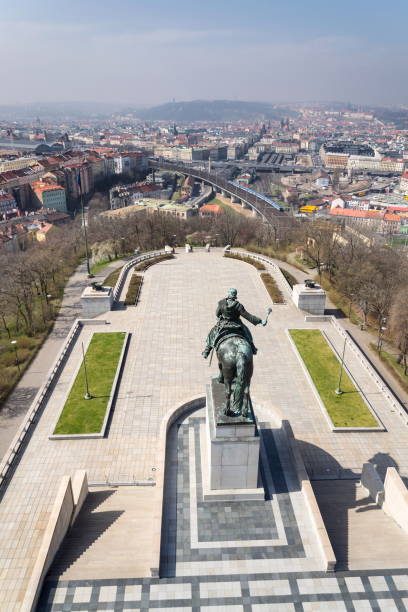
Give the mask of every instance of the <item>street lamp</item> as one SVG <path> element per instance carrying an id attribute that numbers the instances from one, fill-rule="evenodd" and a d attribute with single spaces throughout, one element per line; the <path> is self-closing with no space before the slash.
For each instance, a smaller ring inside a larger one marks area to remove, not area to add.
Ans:
<path id="1" fill-rule="evenodd" d="M 345 336 L 344 341 L 343 350 L 342 352 L 341 365 L 338 383 L 337 387 L 335 391 L 336 395 L 340 395 L 344 392 L 341 389 L 341 385 L 342 377 L 344 366 L 344 360 L 346 345 L 347 340 L 347 336 Z"/>
<path id="2" fill-rule="evenodd" d="M 19 374 L 21 374 L 21 371 L 18 358 L 17 347 L 17 341 L 15 340 L 11 340 L 10 342 L 14 349 L 15 353 L 15 363 L 18 369 Z"/>
<path id="3" fill-rule="evenodd" d="M 86 364 L 84 348 L 83 341 L 82 344 L 82 349 L 83 361 L 85 378 L 86 392 L 83 398 L 87 400 L 92 399 L 92 396 L 89 391 L 89 387 L 88 380 Z"/>
<path id="4" fill-rule="evenodd" d="M 381 354 L 381 352 L 383 341 L 383 333 L 387 328 L 383 325 L 386 323 L 387 319 L 386 317 L 382 317 L 380 326 L 379 331 L 377 347 L 378 352 Z"/>

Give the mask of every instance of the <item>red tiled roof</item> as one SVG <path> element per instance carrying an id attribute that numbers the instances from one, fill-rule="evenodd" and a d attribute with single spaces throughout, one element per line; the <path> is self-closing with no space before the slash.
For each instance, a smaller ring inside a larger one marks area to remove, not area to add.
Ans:
<path id="1" fill-rule="evenodd" d="M 330 210 L 330 214 L 336 216 L 351 217 L 355 218 L 368 219 L 375 219 L 399 222 L 401 219 L 400 215 L 396 214 L 373 210 L 346 209 L 338 207 Z"/>
<path id="2" fill-rule="evenodd" d="M 222 207 L 217 204 L 205 204 L 207 205 L 203 205 L 200 209 L 200 213 L 202 211 L 207 212 L 211 212 L 217 214 L 219 214 L 223 212 L 223 211 Z"/>

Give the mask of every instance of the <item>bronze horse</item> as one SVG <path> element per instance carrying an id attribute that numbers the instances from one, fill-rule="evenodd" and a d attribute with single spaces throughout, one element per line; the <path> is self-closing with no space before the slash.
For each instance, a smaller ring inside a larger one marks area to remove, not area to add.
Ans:
<path id="1" fill-rule="evenodd" d="M 217 354 L 220 371 L 220 382 L 223 380 L 225 386 L 226 402 L 224 410 L 225 415 L 234 417 L 241 416 L 245 418 L 249 416 L 250 412 L 249 403 L 249 390 L 251 379 L 253 372 L 253 353 L 250 344 L 246 338 L 237 335 L 235 336 L 230 336 L 220 342 L 217 349 Z"/>

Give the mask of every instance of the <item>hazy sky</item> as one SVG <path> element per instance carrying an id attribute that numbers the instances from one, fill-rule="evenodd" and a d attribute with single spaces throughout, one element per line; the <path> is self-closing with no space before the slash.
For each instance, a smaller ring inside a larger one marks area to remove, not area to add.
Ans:
<path id="1" fill-rule="evenodd" d="M 377 104 L 408 103 L 408 2 L 404 0 L 344 0 L 337 2 L 324 0 L 101 0 L 0 0 L 0 104 L 40 101 L 92 101 L 146 104 L 202 98 L 274 101 L 303 100 L 337 100 Z"/>

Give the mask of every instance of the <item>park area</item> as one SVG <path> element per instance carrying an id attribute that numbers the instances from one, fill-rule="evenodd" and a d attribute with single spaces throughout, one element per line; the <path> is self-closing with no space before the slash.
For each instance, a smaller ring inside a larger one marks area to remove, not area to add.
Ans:
<path id="1" fill-rule="evenodd" d="M 289 333 L 308 371 L 325 408 L 335 428 L 378 428 L 379 424 L 370 411 L 359 391 L 343 369 L 341 384 L 341 394 L 335 394 L 339 384 L 340 363 L 333 351 L 320 331 L 315 329 L 290 329 Z"/>
<path id="2" fill-rule="evenodd" d="M 87 388 L 84 363 L 80 367 L 65 404 L 55 429 L 54 435 L 97 434 L 101 431 L 109 401 L 112 393 L 112 386 L 114 381 L 126 334 L 122 332 L 115 332 L 101 333 L 93 333 L 91 341 L 85 355 L 86 369 L 91 399 L 85 399 Z"/>

